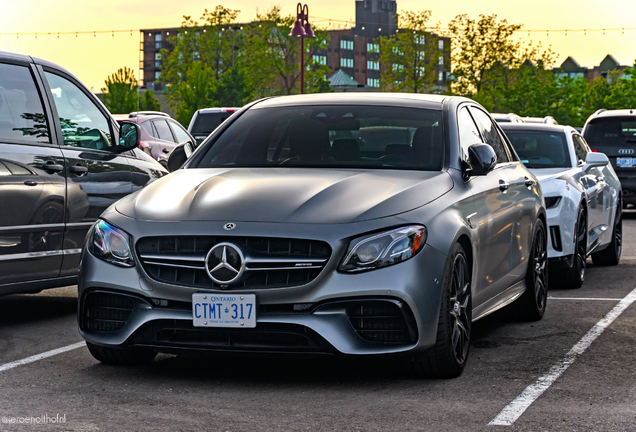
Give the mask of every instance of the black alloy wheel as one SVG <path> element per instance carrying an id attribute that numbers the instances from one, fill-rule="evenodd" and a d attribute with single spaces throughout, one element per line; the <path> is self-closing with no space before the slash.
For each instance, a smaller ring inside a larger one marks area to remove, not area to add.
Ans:
<path id="1" fill-rule="evenodd" d="M 608 266 L 613 266 L 619 264 L 622 252 L 622 209 L 623 209 L 620 199 L 616 206 L 616 212 L 611 241 L 606 248 L 598 252 L 592 254 L 592 260 L 595 265 Z"/>
<path id="2" fill-rule="evenodd" d="M 437 333 L 437 339 L 435 345 L 423 354 L 409 359 L 407 365 L 410 371 L 417 376 L 436 378 L 453 378 L 461 375 L 467 362 L 470 342 L 472 322 L 472 306 L 471 275 L 465 250 L 458 242 L 450 251 L 446 267 L 441 295 L 440 310 Z"/>
<path id="3" fill-rule="evenodd" d="M 584 210 L 581 206 L 578 211 L 577 219 L 575 227 L 576 242 L 575 251 L 573 259 L 573 267 L 567 271 L 566 276 L 565 285 L 570 288 L 580 288 L 584 282 L 586 266 L 587 252 L 587 221 Z"/>
<path id="4" fill-rule="evenodd" d="M 516 309 L 518 316 L 525 320 L 532 321 L 536 321 L 541 319 L 545 312 L 547 304 L 548 288 L 548 268 L 547 245 L 547 237 L 544 222 L 539 218 L 536 223 L 531 251 L 526 276 L 526 290 L 517 301 L 514 302 L 512 306 Z"/>

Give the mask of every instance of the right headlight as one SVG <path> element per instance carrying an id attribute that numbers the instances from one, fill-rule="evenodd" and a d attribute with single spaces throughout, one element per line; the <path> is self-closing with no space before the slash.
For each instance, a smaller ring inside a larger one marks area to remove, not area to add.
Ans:
<path id="1" fill-rule="evenodd" d="M 427 231 L 425 227 L 420 225 L 413 225 L 399 228 L 388 231 L 362 236 L 351 241 L 344 259 L 338 269 L 345 272 L 356 272 L 375 269 L 388 266 L 402 262 L 413 257 L 423 248 L 427 238 Z"/>
<path id="2" fill-rule="evenodd" d="M 130 247 L 129 237 L 127 233 L 100 219 L 93 227 L 89 240 L 88 249 L 94 256 L 112 264 L 124 267 L 132 267 L 135 265 Z"/>

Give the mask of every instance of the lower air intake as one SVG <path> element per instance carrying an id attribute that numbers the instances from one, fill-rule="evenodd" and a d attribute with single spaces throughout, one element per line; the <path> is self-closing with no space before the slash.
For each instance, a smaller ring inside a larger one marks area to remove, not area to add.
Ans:
<path id="1" fill-rule="evenodd" d="M 408 343 L 416 341 L 416 333 L 414 323 L 410 313 L 399 301 L 371 300 L 355 304 L 347 309 L 347 314 L 351 324 L 359 336 L 366 341 L 372 342 L 389 343 Z"/>
<path id="2" fill-rule="evenodd" d="M 117 331 L 123 328 L 131 314 L 134 307 L 134 302 L 132 298 L 128 296 L 115 293 L 95 292 L 91 292 L 86 295 L 84 301 L 82 327 L 83 330 L 99 331 Z"/>

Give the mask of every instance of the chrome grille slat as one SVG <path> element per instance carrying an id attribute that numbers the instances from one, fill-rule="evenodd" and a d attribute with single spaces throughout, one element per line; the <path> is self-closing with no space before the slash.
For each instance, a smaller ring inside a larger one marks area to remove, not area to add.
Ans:
<path id="1" fill-rule="evenodd" d="M 277 288 L 304 285 L 315 279 L 327 263 L 331 254 L 331 247 L 325 242 L 313 240 L 274 238 L 215 236 L 163 236 L 138 239 L 136 247 L 137 254 L 144 268 L 151 278 L 160 282 L 187 286 L 218 289 L 254 288 Z M 233 285 L 221 287 L 209 278 L 205 265 L 207 253 L 215 245 L 224 242 L 231 243 L 240 248 L 245 257 L 245 278 Z"/>

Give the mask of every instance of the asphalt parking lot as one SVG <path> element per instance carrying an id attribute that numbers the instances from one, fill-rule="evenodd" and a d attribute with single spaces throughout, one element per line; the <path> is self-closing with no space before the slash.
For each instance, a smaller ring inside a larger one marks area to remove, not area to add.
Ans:
<path id="1" fill-rule="evenodd" d="M 381 431 L 400 430 L 457 431 L 636 431 L 636 304 L 632 304 L 636 285 L 636 210 L 625 212 L 623 258 L 619 267 L 594 267 L 590 260 L 585 285 L 579 290 L 568 290 L 551 286 L 547 313 L 541 322 L 521 323 L 501 312 L 475 323 L 468 366 L 460 378 L 449 380 L 422 380 L 409 378 L 390 362 L 355 361 L 329 358 L 316 360 L 235 358 L 227 359 L 197 358 L 161 355 L 147 367 L 116 367 L 103 365 L 94 360 L 82 344 L 76 327 L 76 287 L 51 290 L 35 295 L 16 295 L 0 298 L 0 430 L 129 431 L 233 431 L 258 430 Z M 66 347 L 67 351 L 43 358 L 42 353 Z"/>

